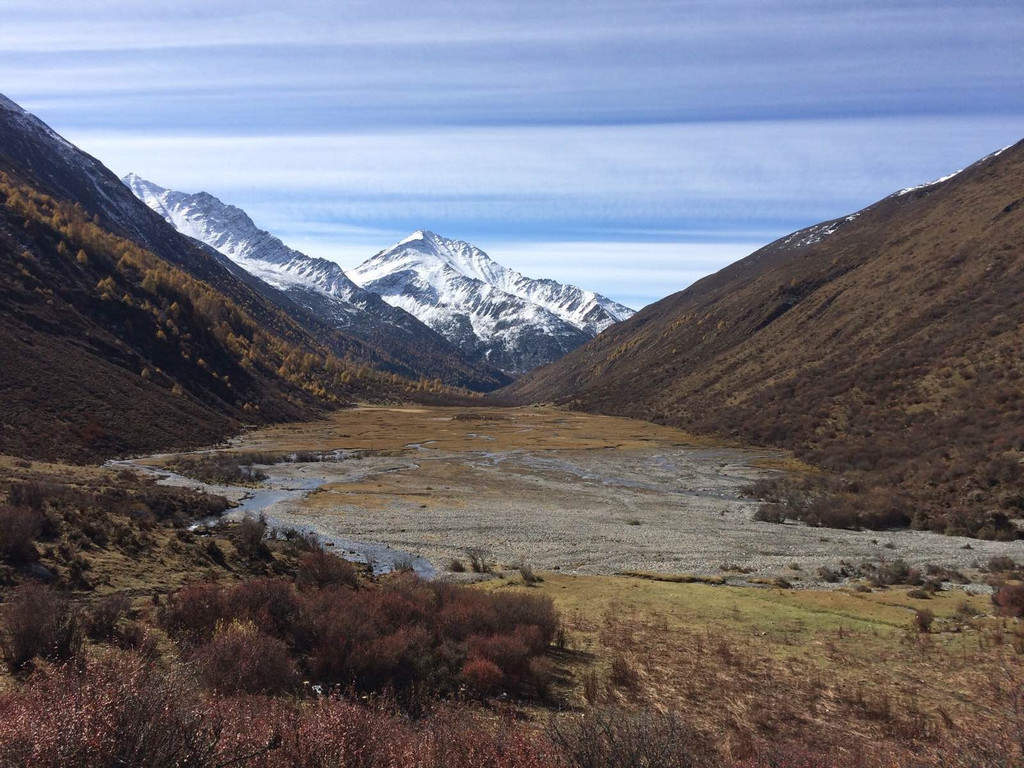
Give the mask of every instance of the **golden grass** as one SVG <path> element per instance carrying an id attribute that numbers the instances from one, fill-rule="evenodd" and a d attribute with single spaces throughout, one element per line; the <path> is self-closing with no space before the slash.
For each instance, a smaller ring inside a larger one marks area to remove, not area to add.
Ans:
<path id="1" fill-rule="evenodd" d="M 559 656 L 567 683 L 562 693 L 572 706 L 605 701 L 680 710 L 703 727 L 717 733 L 734 757 L 741 758 L 759 737 L 799 739 L 827 749 L 929 750 L 966 729 L 980 733 L 1006 719 L 1006 704 L 991 693 L 1007 667 L 1020 671 L 1024 642 L 1024 629 L 993 617 L 990 598 L 949 591 L 924 601 L 908 597 L 904 588 L 862 593 L 844 589 L 825 591 L 709 585 L 682 578 L 650 579 L 640 575 L 602 577 L 544 573 L 542 581 L 530 590 L 552 597 L 568 626 L 570 650 Z M 925 606 L 937 616 L 931 634 L 919 634 L 914 628 L 915 610 Z M 482 585 L 486 589 L 518 588 L 514 578 Z"/>
<path id="2" fill-rule="evenodd" d="M 418 408 L 393 408 L 377 406 L 361 406 L 339 411 L 325 419 L 312 422 L 272 426 L 247 433 L 238 444 L 237 450 L 401 450 L 410 444 L 431 442 L 430 447 L 439 450 L 463 451 L 475 448 L 486 451 L 520 448 L 525 450 L 631 448 L 683 445 L 723 445 L 722 441 L 693 435 L 678 429 L 623 418 L 577 413 L 550 407 L 490 408 L 442 407 Z M 466 420 L 454 417 L 472 413 L 474 418 Z"/>

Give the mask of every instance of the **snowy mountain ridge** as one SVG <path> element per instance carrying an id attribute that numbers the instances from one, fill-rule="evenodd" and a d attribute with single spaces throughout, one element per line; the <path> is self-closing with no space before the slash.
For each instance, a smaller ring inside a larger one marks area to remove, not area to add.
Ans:
<path id="1" fill-rule="evenodd" d="M 534 280 L 501 265 L 473 245 L 421 230 L 392 247 L 380 252 L 349 273 L 334 262 L 306 255 L 285 245 L 279 238 L 258 227 L 244 211 L 205 192 L 188 193 L 167 189 L 131 173 L 121 180 L 135 195 L 180 232 L 210 246 L 243 269 L 283 292 L 309 311 L 333 324 L 381 344 L 387 337 L 399 358 L 410 344 L 449 347 L 471 363 L 514 375 L 553 361 L 582 344 L 613 323 L 631 316 L 634 311 L 595 293 L 551 280 Z"/>
<path id="2" fill-rule="evenodd" d="M 308 256 L 286 246 L 280 239 L 257 227 L 250 217 L 241 209 L 223 202 L 206 192 L 191 194 L 163 188 L 130 172 L 122 180 L 137 197 L 162 216 L 180 232 L 211 246 L 244 268 L 277 288 L 287 289 L 296 285 L 315 286 L 323 292 L 351 303 L 369 298 L 347 277 L 341 267 L 333 262 Z"/>
<path id="3" fill-rule="evenodd" d="M 181 233 L 207 244 L 241 268 L 279 290 L 316 317 L 388 351 L 400 368 L 417 360 L 416 367 L 422 371 L 424 364 L 439 376 L 447 370 L 446 358 L 461 357 L 461 364 L 478 368 L 477 375 L 467 380 L 476 387 L 491 389 L 508 381 L 508 377 L 493 368 L 472 363 L 462 351 L 401 307 L 392 306 L 375 293 L 363 289 L 353 282 L 339 265 L 326 259 L 311 257 L 287 246 L 279 238 L 259 228 L 242 209 L 225 203 L 207 192 L 188 193 L 167 189 L 129 172 L 121 181 L 139 198 Z"/>

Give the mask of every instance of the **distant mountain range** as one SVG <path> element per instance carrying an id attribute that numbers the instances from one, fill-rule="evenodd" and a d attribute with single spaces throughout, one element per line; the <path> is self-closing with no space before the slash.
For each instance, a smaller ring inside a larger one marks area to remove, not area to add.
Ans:
<path id="1" fill-rule="evenodd" d="M 475 246 L 422 230 L 374 256 L 347 274 L 336 263 L 308 256 L 285 246 L 281 240 L 258 228 L 242 210 L 204 192 L 190 194 L 166 189 L 130 173 L 122 181 L 143 201 L 179 231 L 211 246 L 251 273 L 278 288 L 328 322 L 392 350 L 397 356 L 438 355 L 437 345 L 449 342 L 472 364 L 480 367 L 483 378 L 501 379 L 495 369 L 514 375 L 554 360 L 592 338 L 612 324 L 633 315 L 634 311 L 595 293 L 551 280 L 534 280 L 498 264 Z M 476 389 L 492 389 L 491 381 L 475 381 Z"/>
<path id="2" fill-rule="evenodd" d="M 281 240 L 258 227 L 244 211 L 204 192 L 192 194 L 166 189 L 131 173 L 121 179 L 135 195 L 180 232 L 212 247 L 251 274 L 283 292 L 292 300 L 322 321 L 387 352 L 396 370 L 406 376 L 424 376 L 482 391 L 493 389 L 509 382 L 509 377 L 485 364 L 468 361 L 462 352 L 411 314 L 384 301 L 379 296 L 356 285 L 335 262 L 311 257 L 287 247 Z"/>
<path id="3" fill-rule="evenodd" d="M 555 363 L 530 372 L 500 394 L 517 402 L 554 401 L 573 408 L 637 417 L 757 443 L 791 448 L 812 464 L 849 474 L 841 493 L 849 524 L 885 518 L 943 531 L 1009 535 L 1004 517 L 1024 514 L 1024 216 L 1024 141 L 942 180 L 896 193 L 858 213 L 801 230 L 650 306 Z"/>

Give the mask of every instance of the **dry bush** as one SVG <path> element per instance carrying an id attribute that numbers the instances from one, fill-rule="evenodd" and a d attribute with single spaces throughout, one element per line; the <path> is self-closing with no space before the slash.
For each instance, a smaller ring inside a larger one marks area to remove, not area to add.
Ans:
<path id="1" fill-rule="evenodd" d="M 227 452 L 214 452 L 198 455 L 179 456 L 169 463 L 168 467 L 178 473 L 208 484 L 217 485 L 250 484 L 265 479 L 267 475 L 254 464 L 276 464 L 284 458 L 273 454 Z"/>
<path id="2" fill-rule="evenodd" d="M 536 574 L 532 565 L 524 560 L 520 562 L 517 569 L 524 583 L 528 586 L 532 586 L 541 581 L 542 580 L 540 576 Z"/>
<path id="3" fill-rule="evenodd" d="M 64 661 L 76 657 L 80 652 L 83 640 L 82 622 L 77 609 L 68 598 L 50 587 L 29 581 L 14 590 L 3 606 L 2 621 L 0 625 L 0 644 L 6 664 L 14 671 L 23 670 L 36 656 L 51 661 Z"/>
<path id="4" fill-rule="evenodd" d="M 20 565 L 38 560 L 38 554 L 34 540 L 40 535 L 43 524 L 43 515 L 38 508 L 26 506 L 0 505 L 0 560 L 13 565 Z"/>
<path id="5" fill-rule="evenodd" d="M 116 637 L 119 621 L 130 612 L 131 602 L 127 596 L 122 593 L 114 593 L 103 598 L 95 603 L 88 612 L 86 619 L 86 630 L 89 637 L 95 640 L 108 640 Z"/>
<path id="6" fill-rule="evenodd" d="M 191 656 L 201 679 L 207 687 L 224 694 L 279 694 L 295 688 L 297 680 L 296 668 L 284 643 L 261 632 L 250 622 L 236 621 L 219 629 L 211 641 L 195 649 Z"/>
<path id="7" fill-rule="evenodd" d="M 877 587 L 882 586 L 901 585 L 916 586 L 922 584 L 923 580 L 919 570 L 911 567 L 901 559 L 895 560 L 896 561 L 862 565 L 861 570 L 868 578 L 872 585 Z"/>
<path id="8" fill-rule="evenodd" d="M 620 708 L 594 708 L 579 716 L 558 716 L 549 721 L 548 734 L 564 755 L 568 765 L 578 768 L 710 768 L 721 763 L 709 740 L 686 723 L 675 713 L 663 713 L 649 710 L 633 711 Z"/>
<path id="9" fill-rule="evenodd" d="M 452 558 L 449 563 L 448 570 L 454 573 L 463 573 L 466 571 L 466 567 L 462 560 L 458 558 Z"/>
<path id="10" fill-rule="evenodd" d="M 935 618 L 934 613 L 929 609 L 917 609 L 915 612 L 915 627 L 919 633 L 926 634 L 930 632 Z"/>
<path id="11" fill-rule="evenodd" d="M 602 690 L 599 677 L 596 670 L 590 669 L 582 675 L 582 689 L 585 700 L 593 707 L 599 702 Z"/>
<path id="12" fill-rule="evenodd" d="M 280 639 L 287 639 L 293 635 L 297 627 L 301 626 L 302 602 L 292 583 L 285 578 L 258 578 L 245 581 L 231 588 L 228 594 L 228 618 L 252 622 L 264 632 Z"/>
<path id="13" fill-rule="evenodd" d="M 780 524 L 785 522 L 786 516 L 786 509 L 783 505 L 775 503 L 761 504 L 755 512 L 753 518 L 756 521 Z"/>
<path id="14" fill-rule="evenodd" d="M 9 492 L 10 503 L 15 506 L 24 506 L 36 511 L 42 511 L 47 499 L 54 495 L 55 485 L 32 481 L 23 481 L 11 485 Z"/>
<path id="15" fill-rule="evenodd" d="M 1003 555 L 997 555 L 990 558 L 987 564 L 987 570 L 992 573 L 1001 573 L 1014 572 L 1017 568 L 1017 564 L 1011 557 Z"/>
<path id="16" fill-rule="evenodd" d="M 474 547 L 466 550 L 466 556 L 469 561 L 471 570 L 475 573 L 491 573 L 493 569 L 493 565 L 488 559 L 486 550 L 478 547 Z"/>
<path id="17" fill-rule="evenodd" d="M 358 585 L 357 573 L 355 568 L 349 561 L 320 549 L 316 549 L 300 557 L 296 575 L 296 583 L 302 588 L 322 588 L 332 586 L 348 586 L 354 588 Z"/>
<path id="18" fill-rule="evenodd" d="M 205 642 L 212 637 L 219 623 L 231 619 L 227 602 L 228 593 L 224 588 L 214 584 L 194 584 L 185 587 L 169 597 L 159 615 L 160 624 L 171 636 L 183 642 L 196 643 Z"/>
<path id="19" fill-rule="evenodd" d="M 638 689 L 640 684 L 640 677 L 637 669 L 623 653 L 617 653 L 613 656 L 609 672 L 609 681 L 614 685 L 619 688 L 630 691 L 634 691 Z"/>
<path id="20" fill-rule="evenodd" d="M 234 534 L 234 542 L 237 550 L 243 557 L 252 560 L 265 558 L 269 553 L 265 540 L 267 529 L 267 523 L 263 515 L 258 518 L 247 515 L 239 524 Z"/>
<path id="21" fill-rule="evenodd" d="M 563 768 L 564 763 L 546 738 L 510 719 L 489 717 L 462 708 L 440 707 L 414 722 L 393 709 L 387 700 L 373 700 L 363 706 L 336 699 L 321 700 L 303 708 L 300 713 L 284 702 L 262 699 L 232 700 L 230 724 L 268 723 L 280 737 L 277 747 L 258 763 L 262 768 L 338 768 L 377 768 L 381 766 L 416 766 L 420 768 Z M 256 747 L 265 741 L 266 725 L 253 739 Z"/>

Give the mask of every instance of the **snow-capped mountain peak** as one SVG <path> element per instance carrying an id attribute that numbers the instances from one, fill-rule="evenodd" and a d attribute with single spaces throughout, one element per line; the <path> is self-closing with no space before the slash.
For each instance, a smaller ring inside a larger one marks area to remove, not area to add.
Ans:
<path id="1" fill-rule="evenodd" d="M 417 262 L 426 269 L 431 263 L 442 264 L 464 276 L 481 282 L 542 307 L 584 332 L 595 336 L 611 324 L 626 319 L 634 314 L 633 310 L 596 293 L 549 279 L 531 279 L 496 262 L 486 253 L 472 244 L 447 238 L 426 230 L 418 230 L 394 246 L 381 252 L 350 272 L 354 281 L 363 285 L 393 271 L 398 264 L 410 265 Z"/>
<path id="2" fill-rule="evenodd" d="M 357 284 L 382 296 L 388 302 L 406 310 L 466 350 L 510 372 L 522 372 L 534 366 L 549 362 L 592 338 L 609 325 L 632 315 L 634 311 L 595 293 L 551 280 L 533 280 L 492 260 L 484 251 L 469 243 L 447 238 L 427 230 L 418 230 L 397 244 L 379 253 L 348 273 Z"/>

